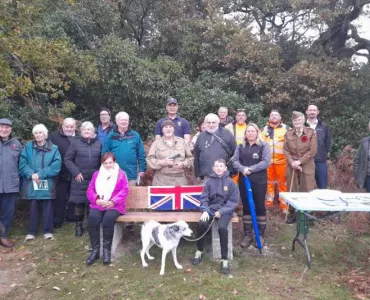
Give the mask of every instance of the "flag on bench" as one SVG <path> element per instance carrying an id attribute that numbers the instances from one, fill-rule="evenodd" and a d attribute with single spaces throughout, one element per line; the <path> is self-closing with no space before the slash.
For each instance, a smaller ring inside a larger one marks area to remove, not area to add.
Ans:
<path id="1" fill-rule="evenodd" d="M 150 186 L 148 188 L 148 208 L 156 210 L 181 210 L 198 209 L 200 205 L 200 201 L 199 200 L 204 186 L 160 186 L 156 187 Z"/>

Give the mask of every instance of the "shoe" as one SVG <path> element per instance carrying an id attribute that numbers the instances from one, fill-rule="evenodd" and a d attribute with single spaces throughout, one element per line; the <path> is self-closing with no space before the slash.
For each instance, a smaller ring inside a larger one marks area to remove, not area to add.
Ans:
<path id="1" fill-rule="evenodd" d="M 95 263 L 94 262 L 100 258 L 100 249 L 93 249 L 90 254 L 88 258 L 86 259 L 86 263 L 87 265 L 91 265 Z"/>
<path id="2" fill-rule="evenodd" d="M 220 273 L 227 275 L 230 273 L 230 269 L 229 265 L 228 260 L 221 260 L 220 267 Z"/>
<path id="3" fill-rule="evenodd" d="M 13 248 L 15 246 L 15 242 L 8 239 L 9 238 L 3 237 L 1 238 L 0 239 L 0 245 L 6 248 Z"/>
<path id="4" fill-rule="evenodd" d="M 91 228 L 93 229 L 89 229 L 90 243 L 91 241 L 92 250 L 89 256 L 86 260 L 86 264 L 88 265 L 92 265 L 94 262 L 100 258 L 100 229 L 98 228 Z"/>
<path id="5" fill-rule="evenodd" d="M 103 228 L 103 264 L 107 265 L 111 263 L 111 251 L 112 241 L 114 233 L 114 227 L 110 227 L 112 228 Z"/>
<path id="6" fill-rule="evenodd" d="M 296 221 L 296 216 L 295 215 L 291 215 L 290 217 L 289 215 L 286 221 L 286 224 L 294 224 Z"/>
<path id="7" fill-rule="evenodd" d="M 34 236 L 36 235 L 28 234 L 27 235 L 25 238 L 25 241 L 35 240 L 36 237 Z"/>
<path id="8" fill-rule="evenodd" d="M 243 239 L 242 240 L 239 244 L 241 247 L 246 248 L 247 248 L 252 244 L 253 240 L 253 236 L 249 235 L 244 235 Z"/>
<path id="9" fill-rule="evenodd" d="M 54 239 L 54 235 L 51 233 L 45 233 L 44 235 L 44 239 L 49 240 L 53 240 Z"/>
<path id="10" fill-rule="evenodd" d="M 82 222 L 76 222 L 75 232 L 75 236 L 78 237 L 82 237 L 83 233 L 84 233 L 83 224 Z"/>
<path id="11" fill-rule="evenodd" d="M 203 258 L 203 252 L 198 250 L 197 250 L 195 254 L 194 258 L 192 258 L 191 263 L 194 265 L 199 265 L 201 262 Z"/>

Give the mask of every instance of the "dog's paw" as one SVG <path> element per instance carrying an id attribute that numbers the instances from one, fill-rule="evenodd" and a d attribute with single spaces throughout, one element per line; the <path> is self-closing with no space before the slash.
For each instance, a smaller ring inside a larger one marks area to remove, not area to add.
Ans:
<path id="1" fill-rule="evenodd" d="M 149 260 L 154 260 L 155 258 L 151 256 L 147 256 Z"/>
<path id="2" fill-rule="evenodd" d="M 146 263 L 144 263 L 142 264 L 144 268 L 148 267 L 148 264 Z"/>
<path id="3" fill-rule="evenodd" d="M 176 265 L 176 268 L 179 269 L 183 269 L 183 266 L 181 265 Z"/>
<path id="4" fill-rule="evenodd" d="M 164 275 L 164 271 L 161 270 L 159 274 L 162 276 Z"/>

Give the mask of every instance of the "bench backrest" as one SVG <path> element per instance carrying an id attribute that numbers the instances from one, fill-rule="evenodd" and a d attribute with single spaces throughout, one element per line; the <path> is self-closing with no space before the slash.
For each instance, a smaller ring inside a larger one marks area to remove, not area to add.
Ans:
<path id="1" fill-rule="evenodd" d="M 126 200 L 126 209 L 128 210 L 143 209 L 147 209 L 148 207 L 148 187 L 146 186 L 130 186 L 129 188 L 129 192 L 128 196 Z"/>

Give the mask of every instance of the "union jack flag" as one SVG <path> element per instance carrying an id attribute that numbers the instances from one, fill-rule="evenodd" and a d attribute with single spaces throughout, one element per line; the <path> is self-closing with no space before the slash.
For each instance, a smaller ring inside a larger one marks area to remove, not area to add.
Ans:
<path id="1" fill-rule="evenodd" d="M 204 186 L 168 186 L 154 187 L 148 186 L 148 208 L 156 210 L 169 210 L 198 209 L 200 205 L 200 201 L 199 200 Z"/>

